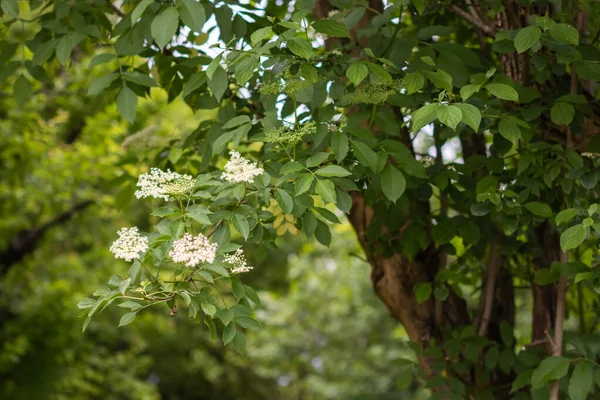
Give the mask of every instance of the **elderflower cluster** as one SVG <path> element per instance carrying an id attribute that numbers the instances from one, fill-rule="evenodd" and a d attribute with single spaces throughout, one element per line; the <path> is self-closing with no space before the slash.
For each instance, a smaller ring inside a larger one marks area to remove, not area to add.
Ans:
<path id="1" fill-rule="evenodd" d="M 186 232 L 182 237 L 173 242 L 173 246 L 169 253 L 169 255 L 174 263 L 182 263 L 189 267 L 194 267 L 203 262 L 210 263 L 214 262 L 217 250 L 217 244 L 211 242 L 208 237 L 201 234 L 194 236 Z"/>
<path id="2" fill-rule="evenodd" d="M 180 195 L 190 192 L 194 187 L 194 182 L 192 176 L 179 174 L 168 170 L 166 172 L 156 168 L 151 168 L 151 172 L 140 175 L 137 186 L 141 188 L 134 193 L 137 199 L 149 197 L 161 198 L 168 201 L 170 195 Z"/>
<path id="3" fill-rule="evenodd" d="M 140 235 L 136 226 L 131 228 L 121 228 L 118 232 L 119 238 L 111 245 L 110 250 L 115 256 L 116 259 L 120 258 L 129 262 L 135 259 L 139 259 L 140 254 L 148 250 L 148 238 Z"/>
<path id="4" fill-rule="evenodd" d="M 295 95 L 295 93 L 303 90 L 310 86 L 310 82 L 308 80 L 302 79 L 296 76 L 292 75 L 288 69 L 284 73 L 277 76 L 276 79 L 268 83 L 263 84 L 260 89 L 260 93 L 265 94 L 278 95 L 276 94 L 285 93 L 289 95 Z"/>
<path id="5" fill-rule="evenodd" d="M 266 132 L 265 133 L 265 141 L 269 143 L 294 144 L 299 142 L 304 136 L 311 135 L 315 134 L 317 130 L 317 124 L 313 121 L 309 121 L 309 122 L 294 130 L 284 126 L 278 128 L 274 128 Z"/>
<path id="6" fill-rule="evenodd" d="M 360 86 L 353 92 L 344 94 L 341 99 L 345 103 L 357 104 L 361 103 L 368 104 L 381 104 L 385 102 L 389 96 L 399 93 L 402 83 L 400 80 L 395 80 L 391 83 L 377 83 L 375 84 L 371 83 Z"/>
<path id="7" fill-rule="evenodd" d="M 248 265 L 244 254 L 242 249 L 238 249 L 235 253 L 230 255 L 226 255 L 224 258 L 225 261 L 233 266 L 233 268 L 231 271 L 232 274 L 236 274 L 248 272 L 254 268 Z"/>
<path id="8" fill-rule="evenodd" d="M 425 156 L 424 156 L 419 160 L 425 168 L 429 167 L 435 164 L 435 158 L 432 157 L 428 155 L 427 155 Z"/>
<path id="9" fill-rule="evenodd" d="M 264 169 L 258 167 L 258 165 L 243 157 L 236 151 L 231 150 L 230 153 L 231 157 L 224 167 L 224 171 L 221 176 L 224 179 L 230 182 L 238 183 L 242 182 L 253 183 L 255 177 L 264 173 Z"/>

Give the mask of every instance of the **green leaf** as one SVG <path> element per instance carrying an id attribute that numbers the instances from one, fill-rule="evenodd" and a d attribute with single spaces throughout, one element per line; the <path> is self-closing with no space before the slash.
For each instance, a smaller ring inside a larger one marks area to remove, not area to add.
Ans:
<path id="1" fill-rule="evenodd" d="M 564 223 L 566 223 L 572 220 L 579 212 L 579 210 L 574 208 L 569 208 L 559 212 L 556 217 L 555 220 L 556 225 L 559 226 Z"/>
<path id="2" fill-rule="evenodd" d="M 131 20 L 133 24 L 135 24 L 143 14 L 147 7 L 154 3 L 155 0 L 142 0 L 135 8 L 132 13 L 131 16 Z"/>
<path id="3" fill-rule="evenodd" d="M 309 63 L 303 63 L 300 68 L 301 73 L 302 77 L 303 77 L 313 84 L 318 82 L 319 80 L 319 75 L 315 67 Z"/>
<path id="4" fill-rule="evenodd" d="M 332 181 L 321 179 L 317 181 L 315 188 L 316 193 L 320 195 L 323 200 L 327 203 L 336 203 L 336 197 L 335 186 Z"/>
<path id="5" fill-rule="evenodd" d="M 296 161 L 292 161 L 287 163 L 280 169 L 280 175 L 284 176 L 293 173 L 300 171 L 304 169 L 304 166 L 300 163 Z"/>
<path id="6" fill-rule="evenodd" d="M 197 72 L 188 79 L 185 83 L 182 92 L 182 97 L 184 98 L 188 96 L 188 95 L 196 90 L 206 83 L 207 79 L 207 75 L 203 72 Z"/>
<path id="7" fill-rule="evenodd" d="M 349 141 L 345 133 L 337 131 L 331 135 L 331 147 L 335 155 L 336 159 L 338 163 L 342 161 L 346 156 L 349 150 Z"/>
<path id="8" fill-rule="evenodd" d="M 367 77 L 369 69 L 364 63 L 360 62 L 356 62 L 351 64 L 346 71 L 346 76 L 356 87 Z"/>
<path id="9" fill-rule="evenodd" d="M 144 86 L 149 87 L 156 87 L 158 86 L 155 80 L 147 74 L 143 74 L 139 72 L 135 71 L 130 71 L 122 73 L 125 80 Z"/>
<path id="10" fill-rule="evenodd" d="M 326 224 L 321 221 L 317 221 L 316 229 L 315 230 L 314 235 L 318 242 L 325 246 L 329 246 L 331 242 L 331 233 L 329 228 Z"/>
<path id="11" fill-rule="evenodd" d="M 96 303 L 96 300 L 89 298 L 84 298 L 84 299 L 80 301 L 77 305 L 78 308 L 81 309 L 85 309 L 93 307 Z"/>
<path id="12" fill-rule="evenodd" d="M 192 205 L 187 208 L 186 216 L 203 225 L 211 225 L 211 222 L 207 215 L 211 213 L 206 206 L 198 204 Z"/>
<path id="13" fill-rule="evenodd" d="M 315 154 L 307 159 L 306 164 L 307 167 L 310 168 L 315 167 L 322 164 L 329 157 L 329 153 L 324 152 L 320 152 L 316 154 Z"/>
<path id="14" fill-rule="evenodd" d="M 242 355 L 245 354 L 246 346 L 246 341 L 247 343 L 246 336 L 241 332 L 237 332 L 232 342 L 234 347 L 238 353 Z"/>
<path id="15" fill-rule="evenodd" d="M 561 125 L 566 125 L 566 126 L 570 125 L 573 119 L 575 112 L 573 105 L 565 102 L 556 102 L 554 106 L 552 107 L 551 112 L 551 118 L 554 123 Z"/>
<path id="16" fill-rule="evenodd" d="M 540 38 L 542 33 L 540 28 L 536 26 L 529 26 L 520 30 L 515 37 L 514 41 L 514 45 L 518 53 L 522 53 L 526 51 L 532 47 L 538 42 Z"/>
<path id="17" fill-rule="evenodd" d="M 407 73 L 404 79 L 404 85 L 406 88 L 406 95 L 410 95 L 417 92 L 423 88 L 425 82 L 425 78 L 423 74 L 417 71 L 413 73 Z"/>
<path id="18" fill-rule="evenodd" d="M 514 121 L 507 119 L 502 119 L 499 124 L 498 128 L 501 135 L 506 139 L 513 143 L 517 143 L 521 136 L 521 132 L 519 127 Z"/>
<path id="19" fill-rule="evenodd" d="M 265 27 L 257 30 L 252 33 L 251 38 L 251 42 L 254 47 L 257 43 L 258 43 L 271 35 L 273 31 L 271 27 Z"/>
<path id="20" fill-rule="evenodd" d="M 250 227 L 248 221 L 247 216 L 240 214 L 235 213 L 233 219 L 233 224 L 237 231 L 247 240 L 250 232 Z"/>
<path id="21" fill-rule="evenodd" d="M 136 110 L 138 99 L 136 95 L 130 88 L 123 86 L 117 96 L 116 101 L 117 108 L 122 117 L 130 123 L 134 122 L 136 115 Z"/>
<path id="22" fill-rule="evenodd" d="M 575 367 L 570 379 L 568 390 L 569 396 L 571 400 L 584 400 L 588 398 L 593 386 L 594 364 L 588 360 L 581 360 Z"/>
<path id="23" fill-rule="evenodd" d="M 116 58 L 117 58 L 115 54 L 111 53 L 104 53 L 96 56 L 91 60 L 88 66 L 88 68 L 92 68 L 98 65 L 109 62 Z"/>
<path id="24" fill-rule="evenodd" d="M 437 87 L 445 90 L 450 93 L 452 92 L 453 88 L 453 83 L 452 76 L 446 72 L 442 70 L 438 70 L 434 72 L 428 71 L 424 71 L 423 74 Z"/>
<path id="25" fill-rule="evenodd" d="M 132 311 L 134 312 L 125 313 L 120 320 L 118 327 L 124 326 L 129 324 L 135 319 L 137 312 L 138 311 Z"/>
<path id="26" fill-rule="evenodd" d="M 579 45 L 579 34 L 576 28 L 570 25 L 562 23 L 557 23 L 549 26 L 549 32 L 552 37 L 558 41 L 564 43 L 574 45 Z"/>
<path id="27" fill-rule="evenodd" d="M 519 97 L 517 91 L 509 85 L 498 83 L 488 83 L 485 87 L 491 94 L 503 100 L 512 101 L 518 101 Z"/>
<path id="28" fill-rule="evenodd" d="M 532 375 L 534 371 L 534 370 L 530 369 L 525 371 L 518 374 L 517 375 L 511 387 L 511 391 L 510 392 L 511 394 L 517 391 L 530 384 Z"/>
<path id="29" fill-rule="evenodd" d="M 169 7 L 155 17 L 151 24 L 151 34 L 159 48 L 163 49 L 173 38 L 177 30 L 179 22 L 179 13 L 175 7 Z"/>
<path id="30" fill-rule="evenodd" d="M 241 125 L 246 124 L 251 122 L 250 118 L 246 115 L 241 115 L 233 118 L 225 123 L 222 127 L 222 129 L 229 129 L 234 128 Z"/>
<path id="31" fill-rule="evenodd" d="M 485 359 L 485 363 L 486 367 L 490 370 L 493 370 L 496 366 L 498 362 L 499 356 L 499 347 L 496 345 L 490 347 L 486 353 Z"/>
<path id="32" fill-rule="evenodd" d="M 294 204 L 293 200 L 291 196 L 287 191 L 280 189 L 276 189 L 275 192 L 275 197 L 277 201 L 280 206 L 287 214 L 291 214 L 292 210 L 293 210 Z"/>
<path id="33" fill-rule="evenodd" d="M 422 303 L 426 301 L 430 298 L 432 291 L 432 287 L 431 283 L 419 283 L 415 285 L 414 290 L 413 288 L 418 304 Z"/>
<path id="34" fill-rule="evenodd" d="M 241 86 L 245 85 L 248 81 L 254 75 L 254 71 L 258 68 L 260 64 L 259 57 L 252 56 L 248 55 L 248 56 L 243 57 L 239 63 L 236 63 L 235 70 L 235 76 L 238 82 Z"/>
<path id="35" fill-rule="evenodd" d="M 381 65 L 371 62 L 365 62 L 365 63 L 371 72 L 372 72 L 379 77 L 385 81 L 389 83 L 393 83 L 393 79 L 389 72 L 383 67 Z"/>
<path id="36" fill-rule="evenodd" d="M 411 118 L 411 122 L 412 132 L 416 133 L 423 127 L 433 122 L 437 117 L 437 108 L 441 106 L 437 103 L 433 103 L 424 106 L 419 109 L 412 114 Z"/>
<path id="37" fill-rule="evenodd" d="M 322 33 L 332 37 L 336 37 L 349 38 L 350 36 L 348 29 L 344 24 L 336 21 L 328 20 L 318 20 L 312 25 L 316 32 Z"/>
<path id="38" fill-rule="evenodd" d="M 232 280 L 232 292 L 236 300 L 238 300 L 238 301 L 245 296 L 245 292 L 244 285 L 238 280 Z"/>
<path id="39" fill-rule="evenodd" d="M 1 0 L 0 4 L 2 11 L 8 15 L 12 18 L 18 18 L 19 16 L 19 4 L 18 0 Z"/>
<path id="40" fill-rule="evenodd" d="M 215 98 L 220 101 L 228 85 L 228 79 L 227 74 L 224 69 L 219 66 L 217 66 L 212 76 L 208 81 L 208 85 Z"/>
<path id="41" fill-rule="evenodd" d="M 460 108 L 454 105 L 444 105 L 446 106 L 441 106 L 437 108 L 437 117 L 439 121 L 450 128 L 455 131 L 457 126 L 461 121 L 463 117 L 462 112 Z"/>
<path id="42" fill-rule="evenodd" d="M 310 173 L 305 173 L 300 176 L 297 180 L 295 186 L 295 195 L 297 196 L 308 191 L 310 188 L 314 179 L 314 175 Z"/>
<path id="43" fill-rule="evenodd" d="M 464 102 L 474 94 L 479 92 L 481 86 L 472 84 L 470 84 L 463 86 L 460 90 L 461 99 L 462 98 Z"/>
<path id="44" fill-rule="evenodd" d="M 377 154 L 366 144 L 362 142 L 352 141 L 352 148 L 355 155 L 359 162 L 375 171 L 377 166 Z"/>
<path id="45" fill-rule="evenodd" d="M 13 86 L 13 95 L 18 106 L 21 107 L 25 104 L 30 97 L 32 90 L 32 84 L 24 75 L 20 75 L 14 83 Z"/>
<path id="46" fill-rule="evenodd" d="M 547 218 L 549 218 L 553 215 L 552 210 L 547 204 L 534 201 L 524 204 L 524 207 L 533 214 L 539 216 Z"/>
<path id="47" fill-rule="evenodd" d="M 481 120 L 481 114 L 480 110 L 476 107 L 470 104 L 464 103 L 457 103 L 454 105 L 461 109 L 462 113 L 462 122 L 471 128 L 476 132 L 478 132 Z"/>
<path id="48" fill-rule="evenodd" d="M 395 167 L 389 164 L 388 163 L 381 173 L 381 187 L 384 195 L 390 200 L 395 203 L 402 195 L 406 188 L 406 180 L 403 174 Z"/>
<path id="49" fill-rule="evenodd" d="M 569 228 L 562 233 L 560 237 L 560 245 L 562 250 L 565 251 L 578 247 L 585 240 L 587 236 L 587 230 L 582 224 L 578 224 Z"/>
<path id="50" fill-rule="evenodd" d="M 208 79 L 212 79 L 213 76 L 217 68 L 220 67 L 220 64 L 222 60 L 222 53 L 218 55 L 209 63 L 209 64 L 206 70 L 206 75 Z"/>
<path id="51" fill-rule="evenodd" d="M 201 32 L 204 24 L 206 20 L 205 10 L 201 3 L 194 0 L 181 0 L 176 3 L 180 5 L 179 11 L 179 15 L 183 23 L 189 27 L 195 32 Z"/>
<path id="52" fill-rule="evenodd" d="M 233 340 L 236 335 L 237 331 L 235 327 L 235 324 L 231 323 L 229 323 L 224 329 L 222 338 L 224 345 L 226 345 Z"/>
<path id="53" fill-rule="evenodd" d="M 111 85 L 120 75 L 116 73 L 111 73 L 113 74 L 104 75 L 94 80 L 90 85 L 88 89 L 87 96 L 92 96 L 98 94 Z"/>
<path id="54" fill-rule="evenodd" d="M 205 314 L 206 314 L 212 317 L 216 314 L 217 310 L 215 306 L 212 304 L 204 302 L 201 303 L 201 308 Z"/>
<path id="55" fill-rule="evenodd" d="M 331 165 L 321 168 L 314 173 L 319 176 L 330 177 L 345 177 L 351 175 L 351 173 L 342 167 L 335 165 Z"/>
<path id="56" fill-rule="evenodd" d="M 570 363 L 569 359 L 559 356 L 552 356 L 554 357 L 549 357 L 543 360 L 533 373 L 531 380 L 532 389 L 537 389 L 542 387 L 552 380 L 558 380 L 567 374 Z"/>
<path id="57" fill-rule="evenodd" d="M 118 303 L 118 307 L 125 308 L 127 308 L 133 311 L 135 311 L 141 309 L 142 307 L 143 306 L 138 303 L 130 300 L 119 304 Z"/>
<path id="58" fill-rule="evenodd" d="M 289 50 L 294 54 L 302 58 L 307 59 L 311 59 L 313 55 L 313 51 L 311 43 L 305 39 L 296 37 L 294 37 L 287 41 L 286 44 Z"/>
<path id="59" fill-rule="evenodd" d="M 180 209 L 176 207 L 172 206 L 162 206 L 164 207 L 160 207 L 152 212 L 150 215 L 154 216 L 163 217 L 168 216 L 177 215 L 180 213 Z"/>
<path id="60" fill-rule="evenodd" d="M 240 326 L 247 329 L 258 329 L 262 327 L 262 325 L 256 320 L 250 317 L 240 316 L 242 317 L 238 317 L 233 321 L 236 323 Z"/>

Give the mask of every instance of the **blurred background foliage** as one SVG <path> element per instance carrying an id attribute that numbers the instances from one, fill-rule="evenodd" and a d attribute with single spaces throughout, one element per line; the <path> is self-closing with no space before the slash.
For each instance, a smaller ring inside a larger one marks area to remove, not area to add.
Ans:
<path id="1" fill-rule="evenodd" d="M 361 399 L 414 398 L 417 385 L 400 392 L 397 383 L 399 374 L 392 361 L 410 355 L 403 332 L 377 300 L 370 283 L 369 270 L 349 225 L 338 226 L 329 249 L 288 233 L 274 250 L 255 249 L 251 256 L 255 270 L 243 278 L 259 290 L 263 303 L 258 315 L 266 327 L 248 333 L 248 354 L 242 357 L 231 349 L 210 342 L 204 325 L 198 325 L 184 315 L 169 317 L 167 307 L 150 309 L 125 328 L 117 328 L 120 309 L 109 309 L 93 320 L 84 335 L 76 303 L 102 284 L 111 274 L 126 274 L 126 263 L 114 259 L 108 250 L 120 226 L 150 226 L 147 209 L 132 196 L 137 175 L 152 165 L 177 162 L 180 154 L 169 152 L 170 142 L 184 140 L 203 119 L 215 118 L 214 111 L 202 110 L 195 115 L 183 101 L 169 102 L 158 90 L 138 108 L 138 120 L 130 127 L 120 119 L 110 98 L 86 98 L 85 89 L 99 72 L 90 73 L 86 61 L 59 68 L 25 105 L 17 104 L 13 97 L 1 95 L 13 84 L 12 79 L 4 80 L 0 89 L 0 297 L 0 399 L 76 399 Z M 402 388 L 411 384 L 412 372 L 403 376 Z M 87 57 L 83 48 L 79 57 Z"/>

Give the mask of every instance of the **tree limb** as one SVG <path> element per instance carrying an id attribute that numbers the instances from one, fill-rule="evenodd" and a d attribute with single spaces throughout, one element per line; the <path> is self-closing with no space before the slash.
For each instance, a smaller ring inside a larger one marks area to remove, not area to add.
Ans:
<path id="1" fill-rule="evenodd" d="M 84 209 L 93 204 L 92 200 L 88 200 L 75 204 L 71 209 L 60 214 L 54 218 L 38 227 L 24 230 L 18 233 L 16 237 L 9 242 L 9 247 L 0 254 L 0 277 L 3 277 L 13 265 L 21 261 L 27 255 L 34 251 L 36 244 L 47 231 L 53 227 L 61 224 L 65 222 L 75 215 L 79 211 Z"/>
<path id="2" fill-rule="evenodd" d="M 478 334 L 481 336 L 487 335 L 490 320 L 494 302 L 496 281 L 501 264 L 497 246 L 494 242 L 490 246 L 486 280 L 484 289 L 482 295 L 481 301 L 483 305 L 482 310 L 481 319 L 478 318 L 479 322 Z"/>
<path id="3" fill-rule="evenodd" d="M 482 20 L 465 11 L 461 8 L 453 4 L 452 9 L 456 14 L 470 23 L 476 28 L 490 36 L 494 36 L 496 30 L 490 25 L 488 25 Z"/>
<path id="4" fill-rule="evenodd" d="M 122 18 L 123 18 L 127 15 L 124 13 L 109 0 L 106 0 L 107 5 L 119 16 Z"/>

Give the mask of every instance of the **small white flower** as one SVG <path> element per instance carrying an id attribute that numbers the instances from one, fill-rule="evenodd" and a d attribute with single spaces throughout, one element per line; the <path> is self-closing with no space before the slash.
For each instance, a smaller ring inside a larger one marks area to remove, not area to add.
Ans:
<path id="1" fill-rule="evenodd" d="M 242 249 L 238 249 L 235 253 L 230 255 L 226 255 L 224 259 L 225 261 L 233 266 L 231 273 L 236 274 L 248 272 L 254 268 L 248 265 L 244 254 Z"/>
<path id="2" fill-rule="evenodd" d="M 129 262 L 135 259 L 139 259 L 140 253 L 145 252 L 148 248 L 148 238 L 140 235 L 136 226 L 131 228 L 121 228 L 118 232 L 119 238 L 111 245 L 110 250 L 115 256 L 115 258 L 122 258 Z"/>
<path id="3" fill-rule="evenodd" d="M 264 169 L 258 167 L 258 164 L 250 161 L 241 156 L 237 151 L 230 151 L 231 159 L 225 164 L 224 168 L 225 172 L 221 176 L 222 178 L 230 182 L 238 183 L 241 182 L 253 183 L 255 177 L 264 173 Z"/>
<path id="4" fill-rule="evenodd" d="M 183 263 L 189 267 L 194 267 L 203 262 L 210 263 L 214 262 L 216 255 L 218 245 L 212 242 L 205 236 L 201 234 L 194 236 L 186 232 L 182 237 L 175 241 L 169 255 L 174 262 L 179 263 Z"/>
<path id="5" fill-rule="evenodd" d="M 136 199 L 150 197 L 161 198 L 168 201 L 170 195 L 180 195 L 190 192 L 194 187 L 194 181 L 191 175 L 182 175 L 168 170 L 165 172 L 157 168 L 151 168 L 151 172 L 140 175 L 137 185 L 141 189 L 135 192 Z"/>

